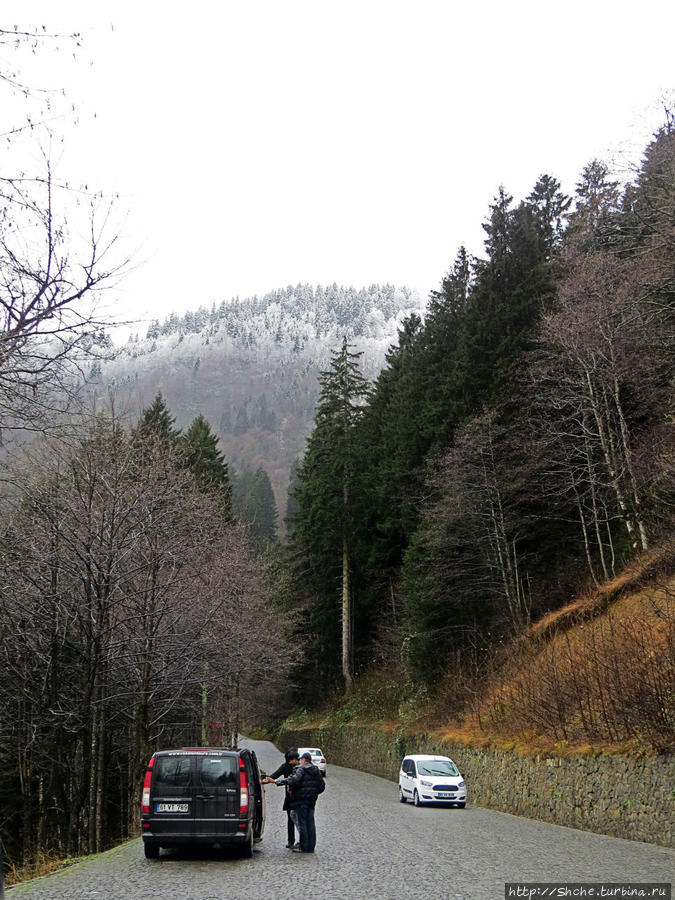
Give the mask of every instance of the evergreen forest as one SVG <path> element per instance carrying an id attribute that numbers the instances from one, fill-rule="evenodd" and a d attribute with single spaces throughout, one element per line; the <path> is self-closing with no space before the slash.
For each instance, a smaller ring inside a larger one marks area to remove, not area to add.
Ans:
<path id="1" fill-rule="evenodd" d="M 675 128 L 671 114 L 623 185 L 603 162 L 595 159 L 581 171 L 574 196 L 566 196 L 553 175 L 540 175 L 528 196 L 518 203 L 501 187 L 485 217 L 485 255 L 474 259 L 461 246 L 439 289 L 431 293 L 425 315 L 407 317 L 378 377 L 371 383 L 362 375 L 359 353 L 345 340 L 322 375 L 314 427 L 291 490 L 290 536 L 283 550 L 286 602 L 300 617 L 299 639 L 306 651 L 302 670 L 303 698 L 320 706 L 328 685 L 349 693 L 355 679 L 378 686 L 376 671 L 387 672 L 397 701 L 387 711 L 394 718 L 401 699 L 432 697 L 441 716 L 462 720 L 504 659 L 521 659 L 523 634 L 570 601 L 611 582 L 632 566 L 659 570 L 664 592 L 651 625 L 643 614 L 630 621 L 632 648 L 616 632 L 602 659 L 625 658 L 636 677 L 608 688 L 616 714 L 605 713 L 601 727 L 576 698 L 552 725 L 533 718 L 531 728 L 585 741 L 630 741 L 637 733 L 659 748 L 672 746 L 675 722 L 672 704 L 674 628 L 672 603 L 673 509 L 672 395 L 673 307 L 675 295 Z M 592 675 L 609 686 L 610 667 Z M 542 711 L 547 701 L 544 690 L 531 705 Z M 537 675 L 550 694 L 562 688 Z M 561 661 L 550 658 L 549 675 Z"/>

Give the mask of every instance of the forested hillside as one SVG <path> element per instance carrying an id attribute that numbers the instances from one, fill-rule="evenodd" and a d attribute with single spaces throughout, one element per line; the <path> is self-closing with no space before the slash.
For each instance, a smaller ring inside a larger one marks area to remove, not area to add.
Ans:
<path id="1" fill-rule="evenodd" d="M 424 306 L 417 295 L 404 288 L 374 285 L 366 289 L 297 285 L 259 297 L 231 300 L 179 316 L 173 312 L 163 323 L 152 321 L 145 335 L 133 335 L 112 361 L 94 364 L 90 373 L 96 389 L 112 387 L 120 403 L 136 417 L 160 390 L 179 427 L 183 427 L 203 413 L 219 437 L 221 446 L 234 470 L 262 468 L 268 474 L 283 523 L 289 473 L 294 460 L 302 453 L 315 411 L 319 373 L 330 364 L 330 351 L 338 346 L 345 335 L 363 352 L 362 365 L 368 377 L 375 377 L 382 367 L 386 351 L 404 317 Z"/>
<path id="2" fill-rule="evenodd" d="M 374 666 L 400 665 L 401 678 L 432 693 L 449 691 L 458 712 L 466 698 L 459 687 L 486 671 L 496 647 L 507 646 L 531 623 L 591 586 L 607 582 L 650 547 L 672 543 L 673 476 L 672 409 L 673 312 L 675 295 L 675 132 L 670 115 L 628 183 L 621 186 L 604 163 L 594 160 L 582 171 L 573 197 L 565 196 L 554 176 L 540 176 L 528 197 L 518 203 L 500 188 L 485 222 L 485 256 L 471 259 L 461 247 L 439 290 L 432 294 L 424 320 L 414 314 L 406 320 L 374 385 L 364 381 L 358 352 L 345 342 L 322 379 L 315 423 L 299 473 L 292 530 L 284 564 L 292 582 L 287 603 L 303 611 L 302 641 L 308 649 L 303 684 L 314 685 L 317 700 L 328 683 L 350 686 L 354 677 Z M 662 613 L 668 637 L 652 648 L 673 680 L 673 597 L 667 592 Z M 671 693 L 661 735 L 675 732 Z M 639 702 L 629 696 L 616 698 L 617 704 Z"/>
<path id="3" fill-rule="evenodd" d="M 407 288 L 299 285 L 156 320 L 115 352 L 101 298 L 132 268 L 118 230 L 117 189 L 90 186 L 83 147 L 58 177 L 55 164 L 65 152 L 64 122 L 84 137 L 97 115 L 79 113 L 60 85 L 40 85 L 9 60 L 78 59 L 82 34 L 53 32 L 0 25 L 3 156 L 0 214 L 0 852 L 17 880 L 69 856 L 94 853 L 139 834 L 139 799 L 148 759 L 159 747 L 236 744 L 240 731 L 328 701 L 343 714 L 359 695 L 376 707 L 382 683 L 398 726 L 424 709 L 440 720 L 470 720 L 482 733 L 645 750 L 672 752 L 675 625 L 673 586 L 673 331 L 675 307 L 675 120 L 671 109 L 628 179 L 621 181 L 598 159 L 583 168 L 573 196 L 566 196 L 553 174 L 533 175 L 531 193 L 516 201 L 502 186 L 486 214 L 484 254 L 476 258 L 461 247 L 426 304 Z M 179 228 L 195 227 L 200 251 L 213 233 L 232 256 L 224 220 L 253 243 L 264 284 L 273 270 L 256 226 L 270 204 L 257 166 L 249 232 L 233 211 L 210 221 L 197 221 L 164 182 L 153 212 L 169 210 L 183 260 L 197 266 Z M 314 125 L 309 105 L 295 120 L 281 103 L 277 137 L 254 155 L 273 180 L 285 171 L 267 164 L 282 139 L 321 160 L 309 186 L 321 188 L 332 169 L 297 124 Z M 175 89 L 137 69 L 141 122 L 167 120 L 173 140 Z M 377 158 L 366 154 L 361 121 L 335 143 L 367 174 Z M 376 194 L 344 193 L 344 207 L 374 230 Z M 384 168 L 385 213 L 400 218 L 398 171 Z M 317 190 L 318 201 L 302 215 L 316 229 L 334 210 Z M 415 136 L 413 164 L 424 164 L 427 142 L 403 118 L 399 126 Z M 332 144 L 341 86 L 325 105 Z M 208 186 L 234 171 L 219 157 Z M 201 165 L 193 129 L 188 127 L 190 164 Z M 214 254 L 212 292 L 219 291 L 222 261 Z M 133 173 L 147 172 L 149 157 L 133 157 Z M 244 106 L 259 118 L 259 104 L 243 93 Z M 279 205 L 279 228 L 290 222 L 288 205 Z M 117 106 L 119 65 L 109 70 Z M 529 138 L 517 125 L 511 134 L 519 147 Z M 174 288 L 171 264 L 158 283 Z M 227 129 L 243 131 L 244 120 L 235 116 Z M 199 195 L 186 177 L 183 194 Z"/>

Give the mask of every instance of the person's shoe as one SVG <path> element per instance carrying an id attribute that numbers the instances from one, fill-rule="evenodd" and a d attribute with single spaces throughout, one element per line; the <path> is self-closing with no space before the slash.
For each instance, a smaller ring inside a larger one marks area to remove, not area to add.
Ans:
<path id="1" fill-rule="evenodd" d="M 296 842 L 295 844 L 291 845 L 293 849 L 301 849 L 301 845 L 300 842 Z"/>
<path id="2" fill-rule="evenodd" d="M 293 852 L 300 853 L 305 852 L 299 846 L 295 846 L 292 848 Z"/>
<path id="3" fill-rule="evenodd" d="M 288 843 L 284 846 L 288 849 L 293 849 L 295 845 L 292 843 Z"/>

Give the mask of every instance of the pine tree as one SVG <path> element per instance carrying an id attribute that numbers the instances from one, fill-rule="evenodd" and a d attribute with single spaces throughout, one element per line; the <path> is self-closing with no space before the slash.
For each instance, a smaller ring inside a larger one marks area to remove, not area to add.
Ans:
<path id="1" fill-rule="evenodd" d="M 180 430 L 174 427 L 175 421 L 164 401 L 162 394 L 158 392 L 151 406 L 144 409 L 133 433 L 135 438 L 142 440 L 146 440 L 154 437 L 167 445 L 174 446 L 180 434 Z"/>
<path id="2" fill-rule="evenodd" d="M 256 471 L 246 468 L 235 477 L 232 492 L 232 500 L 233 512 L 236 518 L 248 527 L 251 537 L 258 546 L 276 540 L 276 533 L 278 513 L 272 486 L 268 474 L 261 466 Z"/>
<path id="3" fill-rule="evenodd" d="M 628 186 L 624 195 L 623 208 L 620 224 L 622 255 L 641 260 L 643 270 L 644 298 L 651 308 L 660 313 L 671 313 L 675 304 L 675 267 L 672 262 L 675 257 L 675 217 L 672 212 L 675 207 L 675 117 L 672 111 L 666 109 L 666 124 L 655 134 L 654 139 L 647 147 L 635 184 Z"/>
<path id="4" fill-rule="evenodd" d="M 250 429 L 250 424 L 247 411 L 247 401 L 244 401 L 240 407 L 238 408 L 234 424 L 234 434 L 239 435 L 243 434 Z"/>
<path id="5" fill-rule="evenodd" d="M 560 248 L 565 231 L 568 214 L 571 204 L 571 198 L 562 193 L 560 183 L 552 176 L 544 174 L 538 180 L 527 199 L 535 214 L 539 227 L 540 237 L 544 244 L 546 259 L 550 260 L 555 251 Z"/>
<path id="6" fill-rule="evenodd" d="M 360 353 L 351 352 L 345 337 L 340 352 L 334 352 L 330 369 L 320 375 L 321 390 L 315 420 L 315 424 L 299 474 L 300 481 L 296 494 L 298 509 L 293 521 L 295 540 L 318 572 L 329 577 L 321 579 L 318 602 L 315 611 L 315 622 L 319 628 L 335 607 L 334 577 L 336 573 L 336 560 L 340 560 L 342 590 L 341 615 L 341 669 L 346 688 L 352 683 L 354 668 L 354 631 L 351 574 L 351 545 L 355 523 L 355 509 L 358 503 L 355 429 L 363 413 L 363 403 L 370 389 L 359 368 Z"/>
<path id="7" fill-rule="evenodd" d="M 284 522 L 287 532 L 292 532 L 294 520 L 299 508 L 296 492 L 298 487 L 300 478 L 299 474 L 301 466 L 301 461 L 297 458 L 292 461 L 289 473 L 289 480 L 287 492 L 286 507 L 286 513 Z"/>
<path id="8" fill-rule="evenodd" d="M 253 496 L 255 500 L 256 514 L 255 518 L 256 526 L 255 532 L 258 540 L 272 542 L 276 540 L 278 512 L 276 502 L 269 475 L 261 466 L 255 472 Z"/>
<path id="9" fill-rule="evenodd" d="M 184 434 L 178 439 L 178 448 L 185 466 L 192 471 L 201 490 L 207 492 L 218 492 L 221 496 L 227 518 L 231 513 L 231 488 L 228 467 L 223 455 L 217 448 L 218 438 L 212 431 L 207 420 L 200 414 L 195 419 Z"/>
<path id="10" fill-rule="evenodd" d="M 606 164 L 598 160 L 594 160 L 583 169 L 579 182 L 576 186 L 576 209 L 570 218 L 571 234 L 581 245 L 584 249 L 597 249 L 614 245 L 617 235 L 617 219 L 620 208 L 620 195 L 618 182 L 610 178 L 609 170 Z"/>

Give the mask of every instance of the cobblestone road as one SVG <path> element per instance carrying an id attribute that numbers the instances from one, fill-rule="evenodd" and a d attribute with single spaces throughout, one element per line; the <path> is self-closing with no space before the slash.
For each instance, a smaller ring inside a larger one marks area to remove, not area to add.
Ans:
<path id="1" fill-rule="evenodd" d="M 476 900 L 504 898 L 504 882 L 671 882 L 675 869 L 675 850 L 593 834 L 469 806 L 465 809 L 421 808 L 399 804 L 394 783 L 352 770 L 329 766 L 327 787 L 317 804 L 317 846 L 315 855 L 295 854 L 285 849 L 285 824 L 280 787 L 267 786 L 267 823 L 264 839 L 250 860 L 237 859 L 225 852 L 180 853 L 163 851 L 158 861 L 146 861 L 139 839 L 55 874 L 7 889 L 6 900 L 215 900 L 385 900 L 471 898 Z M 278 751 L 268 742 L 245 741 L 255 750 L 263 768 L 270 772 L 282 760 Z"/>

